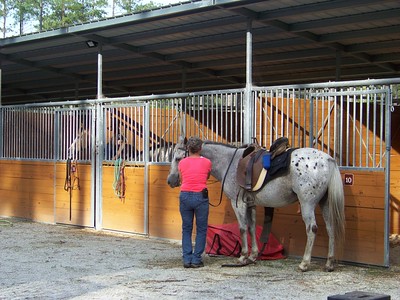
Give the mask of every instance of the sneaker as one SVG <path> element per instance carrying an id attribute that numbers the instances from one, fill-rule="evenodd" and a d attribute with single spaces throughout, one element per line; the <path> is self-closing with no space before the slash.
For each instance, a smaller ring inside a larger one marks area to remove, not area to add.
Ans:
<path id="1" fill-rule="evenodd" d="M 203 262 L 201 262 L 196 264 L 194 263 L 191 264 L 191 268 L 199 268 L 204 267 L 204 266 Z"/>
<path id="2" fill-rule="evenodd" d="M 191 268 L 192 266 L 192 264 L 190 263 L 184 263 L 183 267 L 184 265 L 184 268 Z"/>

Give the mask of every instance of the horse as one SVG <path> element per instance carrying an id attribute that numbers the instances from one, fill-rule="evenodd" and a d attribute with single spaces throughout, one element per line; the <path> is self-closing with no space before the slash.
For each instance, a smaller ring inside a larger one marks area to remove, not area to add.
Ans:
<path id="1" fill-rule="evenodd" d="M 299 201 L 301 209 L 302 218 L 305 224 L 307 239 L 305 250 L 299 269 L 304 272 L 310 268 L 312 250 L 318 227 L 316 222 L 315 213 L 316 204 L 320 206 L 329 239 L 329 243 L 327 259 L 325 266 L 325 271 L 334 271 L 335 255 L 335 241 L 337 242 L 336 246 L 341 246 L 344 240 L 345 227 L 343 183 L 336 160 L 329 155 L 319 150 L 312 148 L 297 148 L 292 151 L 288 170 L 281 175 L 269 181 L 260 189 L 254 192 L 243 189 L 237 182 L 237 168 L 239 160 L 246 148 L 210 141 L 203 141 L 201 155 L 211 160 L 212 164 L 211 175 L 221 182 L 223 191 L 230 200 L 239 224 L 242 246 L 241 253 L 237 264 L 244 264 L 255 263 L 258 255 L 258 249 L 256 237 L 256 205 L 272 208 L 281 207 L 292 204 Z M 171 188 L 178 187 L 180 183 L 177 163 L 187 155 L 184 137 L 180 137 L 174 149 L 173 157 L 168 175 L 167 182 Z M 251 237 L 251 254 L 248 253 L 247 228 Z"/>

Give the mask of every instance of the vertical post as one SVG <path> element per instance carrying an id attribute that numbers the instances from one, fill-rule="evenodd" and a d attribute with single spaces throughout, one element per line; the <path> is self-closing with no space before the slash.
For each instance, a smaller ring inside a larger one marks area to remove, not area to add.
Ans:
<path id="1" fill-rule="evenodd" d="M 103 98 L 103 94 L 102 77 L 102 68 L 103 64 L 102 59 L 102 44 L 100 43 L 98 47 L 98 62 L 97 87 L 97 99 L 99 99 Z"/>
<path id="2" fill-rule="evenodd" d="M 247 22 L 246 43 L 246 79 L 245 96 L 243 108 L 244 111 L 243 116 L 244 121 L 243 124 L 243 143 L 250 143 L 253 133 L 254 128 L 253 127 L 254 102 L 252 100 L 252 19 L 249 18 Z"/>
<path id="3" fill-rule="evenodd" d="M 96 230 L 102 230 L 102 165 L 104 157 L 103 134 L 103 127 L 104 117 L 101 103 L 97 103 L 92 120 L 92 138 L 93 136 L 92 145 L 94 145 L 92 152 L 92 191 L 92 203 L 94 207 L 94 225 Z M 103 99 L 102 73 L 102 68 L 103 64 L 102 59 L 102 44 L 99 42 L 98 49 L 98 59 L 97 82 L 97 99 Z"/>
<path id="4" fill-rule="evenodd" d="M 385 146 L 386 151 L 385 156 L 386 160 L 385 167 L 385 211 L 384 234 L 384 265 L 389 267 L 389 245 L 390 223 L 390 163 L 391 141 L 391 120 L 392 98 L 392 93 L 390 87 L 386 90 L 385 120 Z"/>
<path id="5" fill-rule="evenodd" d="M 2 74 L 1 61 L 0 64 L 0 108 L 2 105 Z"/>
<path id="6" fill-rule="evenodd" d="M 0 157 L 3 157 L 3 137 L 4 139 L 3 132 L 3 110 L 1 109 L 2 105 L 2 77 L 1 60 L 0 63 Z"/>
<path id="7" fill-rule="evenodd" d="M 143 209 L 144 217 L 144 233 L 147 237 L 149 234 L 149 186 L 150 182 L 149 175 L 149 156 L 150 142 L 148 137 L 144 141 L 144 149 L 146 149 L 144 152 L 145 157 L 144 158 L 145 163 L 144 168 L 144 205 Z M 150 131 L 150 102 L 145 102 L 147 103 L 141 108 L 144 109 L 144 121 L 145 123 L 143 135 L 149 137 Z"/>
<path id="8" fill-rule="evenodd" d="M 102 165 L 104 157 L 104 147 L 103 142 L 104 130 L 103 132 L 104 124 L 104 116 L 102 106 L 100 103 L 97 103 L 95 109 L 92 110 L 93 114 L 91 127 L 92 133 L 92 145 L 95 145 L 92 149 L 91 156 L 92 161 L 91 165 L 92 181 L 92 204 L 94 207 L 94 225 L 96 230 L 102 230 Z"/>
<path id="9" fill-rule="evenodd" d="M 314 124 L 314 96 L 311 95 L 310 100 L 310 107 L 309 120 L 310 118 L 309 125 L 310 123 L 309 130 L 309 147 L 312 148 L 314 147 Z"/>

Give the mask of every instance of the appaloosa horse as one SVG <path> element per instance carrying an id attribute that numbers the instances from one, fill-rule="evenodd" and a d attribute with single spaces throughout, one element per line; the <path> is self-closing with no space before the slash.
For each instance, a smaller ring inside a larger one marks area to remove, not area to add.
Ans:
<path id="1" fill-rule="evenodd" d="M 311 148 L 300 148 L 292 151 L 288 170 L 278 177 L 271 180 L 259 190 L 255 192 L 248 191 L 239 186 L 237 182 L 237 166 L 245 148 L 239 148 L 217 142 L 203 141 L 201 155 L 210 159 L 213 165 L 211 173 L 217 180 L 222 181 L 224 193 L 231 201 L 239 224 L 242 244 L 242 251 L 238 263 L 245 264 L 256 261 L 258 253 L 255 231 L 256 225 L 256 205 L 267 207 L 282 207 L 299 201 L 307 236 L 307 241 L 302 261 L 298 267 L 303 271 L 307 271 L 310 265 L 312 249 L 317 231 L 317 225 L 315 217 L 315 209 L 317 204 L 320 206 L 329 239 L 329 246 L 327 259 L 325 267 L 326 271 L 334 271 L 335 240 L 340 245 L 344 239 L 344 229 L 345 225 L 343 184 L 337 163 L 332 157 L 321 151 Z M 175 147 L 167 182 L 172 188 L 180 185 L 178 169 L 178 162 L 186 156 L 186 147 L 182 137 Z M 251 255 L 248 254 L 247 227 L 251 236 Z"/>

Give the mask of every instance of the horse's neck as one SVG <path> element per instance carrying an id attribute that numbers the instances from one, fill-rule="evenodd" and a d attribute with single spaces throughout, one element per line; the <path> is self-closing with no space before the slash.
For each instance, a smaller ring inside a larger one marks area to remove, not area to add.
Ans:
<path id="1" fill-rule="evenodd" d="M 212 163 L 212 170 L 211 175 L 215 177 L 217 180 L 221 181 L 225 175 L 228 170 L 228 168 L 239 156 L 238 151 L 234 148 L 228 147 L 223 145 L 215 144 L 204 144 L 202 150 L 201 155 L 209 159 Z"/>

